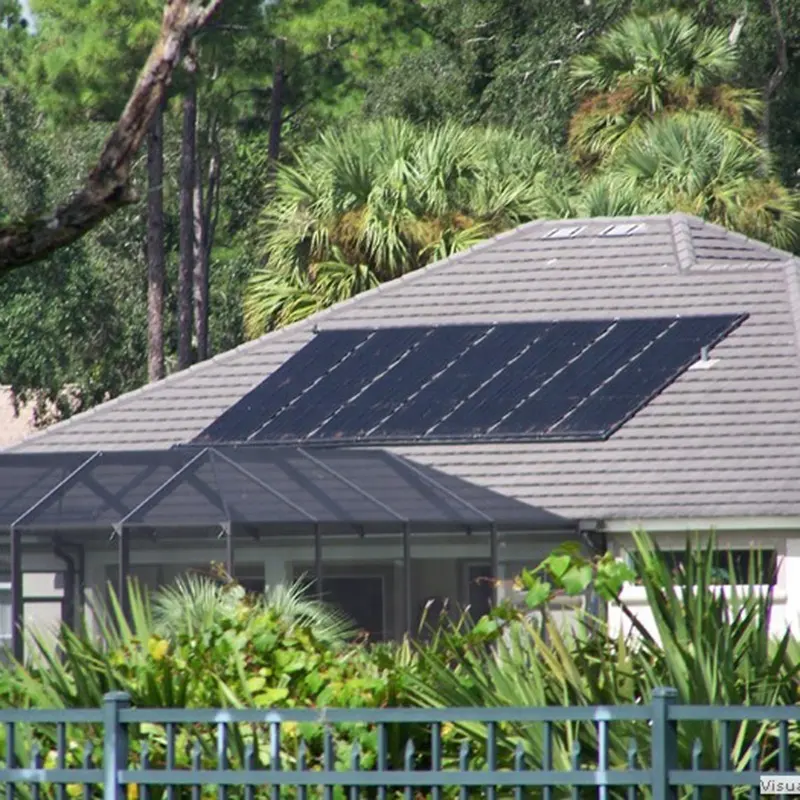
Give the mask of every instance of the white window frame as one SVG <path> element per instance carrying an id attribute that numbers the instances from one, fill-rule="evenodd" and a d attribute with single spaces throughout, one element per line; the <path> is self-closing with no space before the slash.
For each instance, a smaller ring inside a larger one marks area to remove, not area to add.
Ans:
<path id="1" fill-rule="evenodd" d="M 12 587 L 10 582 L 0 582 L 0 614 L 9 616 L 9 630 L 6 632 L 0 628 L 0 649 L 10 646 L 12 637 L 11 625 L 12 621 L 10 620 L 11 610 L 11 591 Z"/>

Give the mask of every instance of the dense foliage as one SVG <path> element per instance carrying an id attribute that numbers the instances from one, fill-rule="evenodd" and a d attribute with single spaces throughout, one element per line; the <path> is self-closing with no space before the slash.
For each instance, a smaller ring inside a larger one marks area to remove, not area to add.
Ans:
<path id="1" fill-rule="evenodd" d="M 154 186 L 143 152 L 134 171 L 134 189 L 142 200 L 111 218 L 82 242 L 0 282 L 0 384 L 10 384 L 19 398 L 39 400 L 40 423 L 67 416 L 144 383 L 152 350 L 152 314 L 163 314 L 163 352 L 168 372 L 175 368 L 178 339 L 187 321 L 176 319 L 181 235 L 179 201 L 188 180 L 179 167 L 186 145 L 185 100 L 196 95 L 196 233 L 208 257 L 208 350 L 213 354 L 471 244 L 482 237 L 530 218 L 688 211 L 791 250 L 800 248 L 796 183 L 800 160 L 800 10 L 784 0 L 742 5 L 738 0 L 566 0 L 434 0 L 425 4 L 386 0 L 226 0 L 220 18 L 194 42 L 195 72 L 180 69 L 164 112 L 164 179 Z M 34 25 L 26 25 L 18 0 L 0 0 L 0 219 L 41 212 L 78 185 L 125 100 L 159 23 L 159 0 L 33 0 Z M 164 248 L 163 311 L 152 305 L 152 241 L 154 234 Z M 163 192 L 163 216 L 155 229 L 144 199 Z"/>
<path id="2" fill-rule="evenodd" d="M 323 135 L 320 140 L 300 149 L 293 165 L 280 167 L 273 197 L 263 213 L 265 267 L 253 276 L 245 299 L 247 330 L 254 336 L 277 324 L 287 324 L 390 279 L 475 244 L 482 239 L 545 213 L 552 184 L 559 179 L 559 154 L 532 137 L 497 128 L 466 128 L 450 122 L 436 127 L 419 127 L 400 120 L 391 119 L 348 127 L 345 131 Z"/>
<path id="3" fill-rule="evenodd" d="M 520 607 L 507 603 L 473 623 L 468 616 L 427 621 L 434 635 L 412 643 L 373 644 L 357 636 L 337 611 L 303 596 L 303 586 L 270 589 L 264 597 L 247 596 L 236 584 L 189 578 L 151 598 L 132 585 L 132 615 L 126 622 L 113 596 L 108 609 L 98 608 L 99 630 L 63 631 L 58 642 L 41 634 L 32 642 L 34 654 L 28 667 L 12 664 L 0 669 L 0 701 L 5 707 L 98 707 L 105 691 L 122 689 L 138 707 L 372 708 L 385 706 L 460 707 L 627 704 L 648 702 L 655 687 L 674 686 L 682 704 L 795 705 L 800 687 L 800 643 L 789 634 L 773 638 L 769 631 L 772 595 L 753 586 L 735 591 L 717 586 L 719 565 L 713 540 L 705 546 L 689 543 L 679 571 L 644 534 L 637 536 L 627 564 L 607 555 L 590 561 L 577 548 L 563 547 L 517 580 L 525 601 Z M 646 594 L 654 613 L 655 631 L 641 627 L 626 636 L 584 612 L 570 625 L 557 622 L 551 611 L 557 595 L 591 592 L 629 614 L 619 592 L 634 579 Z M 748 769 L 753 746 L 758 748 L 764 767 L 773 763 L 777 745 L 777 726 L 741 722 L 730 730 L 733 769 Z M 456 766 L 466 741 L 471 769 L 486 767 L 488 733 L 485 725 L 466 723 L 442 727 L 444 767 Z M 496 726 L 498 765 L 510 768 L 520 747 L 530 765 L 542 763 L 543 728 L 504 722 Z M 338 769 L 348 768 L 356 742 L 364 769 L 376 766 L 376 726 L 360 723 L 335 726 L 333 744 Z M 612 724 L 609 737 L 609 766 L 623 768 L 632 756 L 644 769 L 649 760 L 647 723 Z M 553 765 L 568 770 L 576 742 L 587 764 L 596 763 L 597 731 L 593 724 L 554 724 Z M 680 760 L 687 765 L 696 750 L 707 769 L 717 765 L 722 743 L 719 725 L 697 721 L 680 726 Z M 319 766 L 324 747 L 324 725 L 283 725 L 282 754 L 284 769 L 295 769 L 301 740 L 309 767 Z M 430 729 L 411 724 L 388 726 L 390 763 L 401 764 L 411 738 L 415 767 L 424 769 L 430 758 Z M 215 765 L 215 731 L 194 726 L 178 729 L 177 764 L 188 768 L 194 742 L 201 764 Z M 254 745 L 257 763 L 269 763 L 269 731 L 245 725 L 230 728 L 232 765 L 242 764 L 249 744 Z M 134 764 L 141 760 L 145 742 L 151 765 L 164 765 L 166 736 L 163 726 L 143 725 L 133 732 Z M 24 726 L 16 744 L 19 757 L 28 760 L 34 739 L 40 743 L 46 764 L 54 761 L 55 731 Z M 68 766 L 79 766 L 87 740 L 96 743 L 97 731 L 70 725 Z M 791 728 L 791 760 L 800 757 L 800 740 Z M 631 756 L 630 738 L 637 739 L 640 749 Z M 753 567 L 751 585 L 762 571 Z"/>

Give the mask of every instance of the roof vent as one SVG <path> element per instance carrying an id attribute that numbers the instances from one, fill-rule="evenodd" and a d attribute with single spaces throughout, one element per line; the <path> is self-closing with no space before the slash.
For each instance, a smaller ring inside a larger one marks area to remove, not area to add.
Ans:
<path id="1" fill-rule="evenodd" d="M 600 234 L 601 236 L 614 237 L 628 236 L 639 232 L 644 229 L 644 225 L 640 223 L 629 223 L 627 224 L 614 224 L 603 230 Z"/>
<path id="2" fill-rule="evenodd" d="M 585 228 L 585 226 L 567 226 L 563 227 L 555 228 L 548 232 L 543 238 L 550 239 L 559 239 L 572 238 Z"/>
<path id="3" fill-rule="evenodd" d="M 708 369 L 717 363 L 719 359 L 712 359 L 709 355 L 709 348 L 706 346 L 702 346 L 700 352 L 700 359 L 689 367 L 690 370 L 701 369 Z"/>

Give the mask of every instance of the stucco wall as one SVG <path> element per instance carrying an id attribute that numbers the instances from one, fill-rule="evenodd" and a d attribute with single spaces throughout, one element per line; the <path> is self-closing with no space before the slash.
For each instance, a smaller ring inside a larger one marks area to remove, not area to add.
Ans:
<path id="1" fill-rule="evenodd" d="M 719 549 L 775 549 L 779 560 L 779 568 L 776 585 L 773 591 L 774 605 L 770 628 L 775 635 L 782 635 L 788 626 L 792 628 L 795 634 L 800 636 L 800 534 L 763 530 L 731 533 L 717 533 L 716 538 Z M 644 589 L 640 587 L 630 586 L 623 591 L 621 598 L 651 634 L 656 635 L 656 629 L 652 612 L 647 602 Z M 685 548 L 686 532 L 680 533 L 658 533 L 657 542 L 662 549 L 681 549 Z M 629 632 L 632 626 L 630 621 L 619 608 L 611 607 L 609 611 L 609 622 L 613 630 Z M 616 536 L 612 545 L 619 554 L 632 543 L 629 536 Z M 715 591 L 730 591 L 730 587 L 717 587 Z"/>

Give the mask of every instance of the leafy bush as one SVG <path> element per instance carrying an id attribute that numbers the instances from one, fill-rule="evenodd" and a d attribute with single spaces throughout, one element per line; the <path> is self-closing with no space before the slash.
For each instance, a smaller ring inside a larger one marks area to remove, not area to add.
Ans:
<path id="1" fill-rule="evenodd" d="M 56 642 L 42 636 L 32 636 L 34 654 L 28 667 L 12 663 L 2 674 L 0 690 L 3 706 L 50 708 L 99 707 L 106 692 L 120 689 L 128 693 L 135 707 L 225 707 L 284 708 L 364 707 L 394 705 L 401 701 L 392 647 L 371 650 L 352 638 L 350 623 L 328 607 L 303 597 L 301 585 L 271 589 L 263 598 L 252 598 L 235 584 L 221 585 L 205 578 L 189 578 L 162 592 L 152 601 L 134 581 L 129 586 L 131 613 L 127 620 L 112 590 L 109 607 L 95 609 L 99 630 L 95 637 L 86 625 L 77 633 L 64 628 Z M 176 728 L 176 766 L 189 769 L 193 745 L 203 767 L 216 766 L 217 730 L 211 725 Z M 325 734 L 321 725 L 283 726 L 282 733 L 284 768 L 292 768 L 302 738 L 309 768 L 320 767 Z M 332 742 L 338 768 L 349 767 L 352 747 L 357 742 L 365 769 L 374 763 L 377 733 L 364 724 L 338 727 Z M 244 764 L 248 746 L 252 746 L 256 763 L 269 763 L 269 726 L 229 726 L 232 768 Z M 161 725 L 142 725 L 131 733 L 132 764 L 141 765 L 144 750 L 153 769 L 166 764 L 168 732 Z M 102 750 L 102 730 L 69 728 L 67 767 L 80 767 L 87 743 L 98 753 Z M 36 727 L 36 739 L 48 763 L 55 765 L 57 732 L 54 726 Z M 21 763 L 29 763 L 33 744 L 33 731 L 17 737 L 17 753 Z M 393 734 L 395 751 L 401 740 Z"/>
<path id="2" fill-rule="evenodd" d="M 112 592 L 109 608 L 97 610 L 100 635 L 63 630 L 57 644 L 34 638 L 35 654 L 29 667 L 13 664 L 0 671 L 0 703 L 17 707 L 98 707 L 109 690 L 125 690 L 138 707 L 320 708 L 337 707 L 579 706 L 648 703 L 655 687 L 674 686 L 683 704 L 784 705 L 797 703 L 800 680 L 800 644 L 789 635 L 771 637 L 772 591 L 720 591 L 714 539 L 703 547 L 688 546 L 678 570 L 647 536 L 637 535 L 629 566 L 608 555 L 589 560 L 573 547 L 560 548 L 535 569 L 523 571 L 518 580 L 524 607 L 502 604 L 473 624 L 468 615 L 429 621 L 433 634 L 424 641 L 377 645 L 356 637 L 348 622 L 323 604 L 306 598 L 300 585 L 272 590 L 262 598 L 249 597 L 239 586 L 192 578 L 157 594 L 153 601 L 135 584 L 130 584 L 131 614 L 126 621 Z M 375 768 L 378 748 L 377 726 L 359 723 L 331 727 L 321 724 L 281 725 L 282 769 L 321 768 L 327 746 L 338 769 L 349 769 L 356 756 L 362 769 Z M 488 766 L 490 732 L 484 723 L 442 725 L 441 754 L 445 768 L 466 764 L 472 770 Z M 497 766 L 511 769 L 521 754 L 528 766 L 541 765 L 545 752 L 545 726 L 508 722 L 495 725 Z M 610 630 L 604 621 L 583 612 L 569 631 L 554 621 L 551 603 L 560 595 L 579 595 L 591 590 L 628 616 L 634 631 L 630 636 Z M 552 724 L 552 767 L 570 770 L 579 750 L 583 767 L 597 765 L 599 742 L 595 724 Z M 740 723 L 728 731 L 733 767 L 745 769 L 756 747 L 762 770 L 775 767 L 778 732 L 774 724 Z M 650 736 L 646 722 L 614 722 L 608 727 L 609 767 L 648 766 Z M 431 730 L 424 725 L 386 725 L 390 765 L 431 768 Z M 680 759 L 687 767 L 696 751 L 704 768 L 716 768 L 724 745 L 720 724 L 687 722 L 680 725 Z M 176 726 L 176 767 L 189 769 L 193 762 L 212 769 L 217 763 L 217 731 L 211 726 Z M 228 726 L 230 767 L 270 763 L 269 726 Z M 142 725 L 131 733 L 132 763 L 160 768 L 167 762 L 167 732 L 162 725 Z M 654 615 L 655 636 L 642 625 L 623 601 L 622 586 L 635 580 L 643 587 Z M 80 767 L 86 743 L 101 751 L 102 730 L 69 728 L 66 765 Z M 55 765 L 57 730 L 38 726 L 35 734 L 46 765 Z M 20 763 L 30 763 L 34 732 L 19 731 L 16 746 Z M 800 731 L 789 730 L 792 764 L 800 760 Z"/>
<path id="3" fill-rule="evenodd" d="M 498 621 L 504 631 L 490 650 L 470 644 L 456 627 L 441 635 L 438 650 L 420 650 L 421 671 L 410 677 L 409 698 L 424 707 L 647 704 L 656 686 L 676 687 L 679 703 L 776 706 L 796 704 L 800 679 L 798 645 L 789 632 L 777 639 L 771 635 L 772 592 L 752 585 L 732 592 L 711 589 L 717 581 L 714 538 L 701 548 L 688 543 L 682 568 L 676 569 L 647 535 L 636 535 L 630 567 L 606 555 L 592 562 L 570 548 L 561 548 L 534 570 L 523 572 L 518 582 L 526 597 L 527 611 Z M 592 588 L 607 602 L 618 605 L 631 622 L 635 633 L 627 636 L 611 630 L 604 621 L 582 612 L 574 629 L 565 631 L 550 618 L 549 603 L 560 594 L 580 594 Z M 744 722 L 730 726 L 733 769 L 747 769 L 754 747 L 763 770 L 777 763 L 777 725 Z M 701 762 L 707 769 L 718 767 L 723 737 L 720 724 L 685 722 L 680 725 L 680 762 L 689 766 L 694 748 L 700 748 Z M 569 769 L 576 742 L 591 764 L 599 748 L 595 725 L 566 724 L 554 727 L 553 760 L 555 769 Z M 613 769 L 631 763 L 630 741 L 635 738 L 641 749 L 632 759 L 646 769 L 649 735 L 646 723 L 614 723 L 609 730 L 609 763 Z M 541 726 L 498 725 L 498 755 L 508 768 L 519 745 L 534 763 L 542 763 L 543 733 Z M 621 597 L 622 585 L 634 579 L 642 585 L 655 618 L 655 637 L 640 623 Z M 460 733 L 486 752 L 487 734 L 483 725 L 463 725 Z M 800 759 L 796 740 L 790 762 Z"/>

